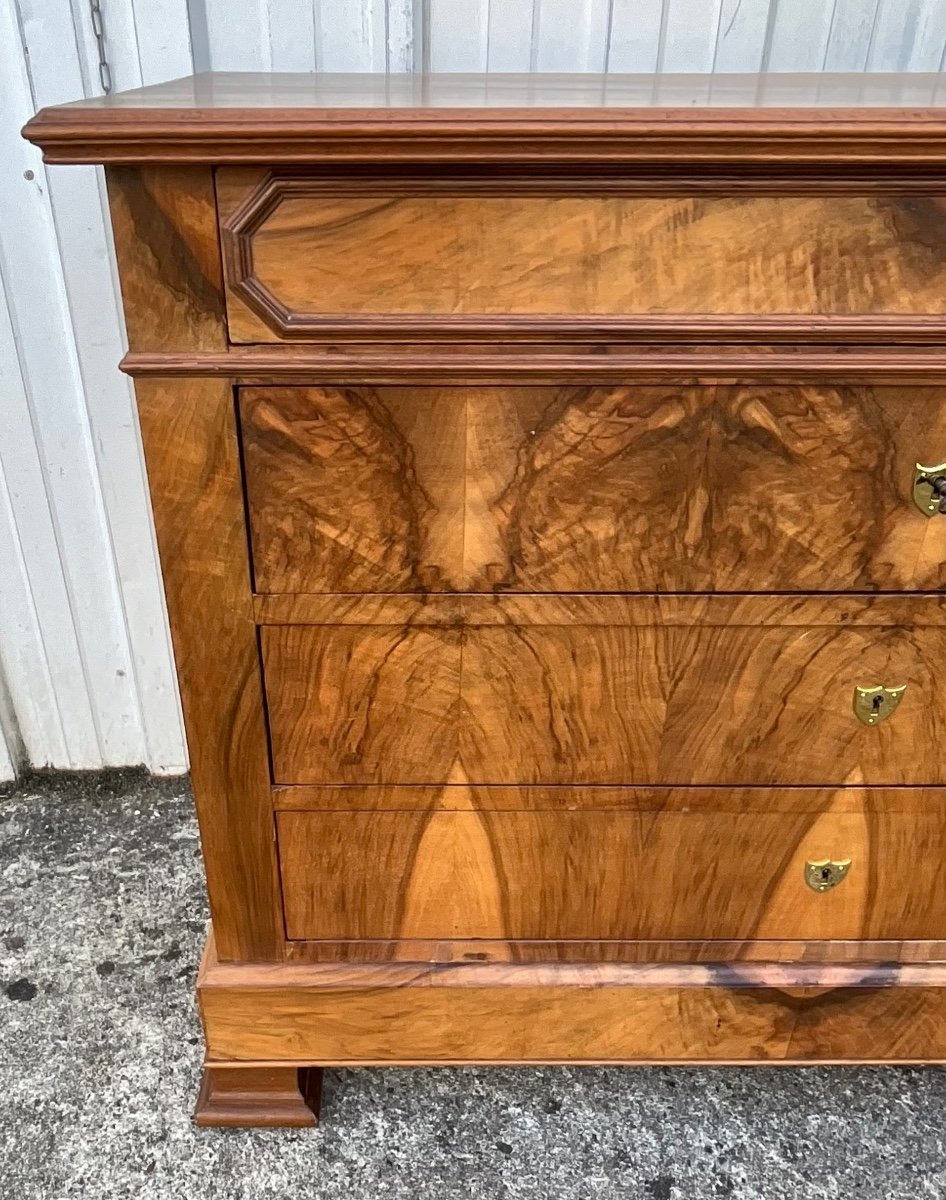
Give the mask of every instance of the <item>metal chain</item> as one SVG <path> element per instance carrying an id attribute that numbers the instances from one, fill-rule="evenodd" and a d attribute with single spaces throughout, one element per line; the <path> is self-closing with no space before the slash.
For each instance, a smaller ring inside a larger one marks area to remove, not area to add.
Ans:
<path id="1" fill-rule="evenodd" d="M 102 89 L 106 95 L 112 91 L 112 78 L 110 66 L 107 59 L 105 30 L 104 21 L 100 0 L 89 0 L 92 30 L 97 44 L 99 77 Z"/>

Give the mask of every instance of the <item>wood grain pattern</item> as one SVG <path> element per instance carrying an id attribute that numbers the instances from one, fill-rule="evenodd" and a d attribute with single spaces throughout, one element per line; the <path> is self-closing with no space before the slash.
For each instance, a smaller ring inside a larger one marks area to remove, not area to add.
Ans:
<path id="1" fill-rule="evenodd" d="M 900 626 L 940 628 L 946 625 L 946 592 L 927 593 L 864 593 L 860 594 L 790 593 L 766 595 L 733 593 L 559 594 L 283 594 L 254 596 L 254 610 L 260 625 L 303 625 L 453 627 L 466 625 L 480 627 L 558 626 L 567 628 L 594 627 L 641 627 L 690 628 L 699 624 L 714 627 L 845 627 L 890 628 Z"/>
<path id="2" fill-rule="evenodd" d="M 42 110 L 24 129 L 25 136 L 43 147 L 48 162 L 278 163 L 489 162 L 522 163 L 606 162 L 684 166 L 693 187 L 693 165 L 700 165 L 695 183 L 737 186 L 741 170 L 757 165 L 777 174 L 781 187 L 793 186 L 807 163 L 836 178 L 843 167 L 862 188 L 868 166 L 898 165 L 916 170 L 944 163 L 944 127 L 937 74 L 772 74 L 729 76 L 708 93 L 706 75 L 481 74 L 333 75 L 320 74 L 214 73 Z"/>
<path id="3" fill-rule="evenodd" d="M 561 964 L 304 964 L 252 966 L 218 964 L 212 957 L 201 971 L 198 988 L 210 1059 L 214 1062 L 366 1065 L 387 1063 L 674 1062 L 932 1062 L 946 1059 L 946 989 L 942 965 L 855 964 L 825 967 L 818 964 L 671 965 Z"/>
<path id="4" fill-rule="evenodd" d="M 423 816 L 448 812 L 520 812 L 563 813 L 602 812 L 610 814 L 696 814 L 709 819 L 724 819 L 730 815 L 770 814 L 811 821 L 826 810 L 849 814 L 878 811 L 906 819 L 918 814 L 941 813 L 946 817 L 946 791 L 916 786 L 874 787 L 847 785 L 831 789 L 795 785 L 736 787 L 721 788 L 708 785 L 642 787 L 610 786 L 542 786 L 482 785 L 455 782 L 436 785 L 315 785 L 275 786 L 272 794 L 276 811 L 343 814 L 371 812 L 389 812 Z"/>
<path id="5" fill-rule="evenodd" d="M 276 861 L 262 687 L 252 607 L 232 389 L 224 382 L 193 380 L 139 381 L 136 390 L 190 758 L 192 785 L 197 808 L 209 895 L 220 955 L 223 959 L 274 959 L 282 953 L 283 929 Z"/>
<path id="6" fill-rule="evenodd" d="M 518 193 L 508 180 L 501 194 L 464 194 L 465 183 L 412 197 L 402 181 L 339 182 L 337 196 L 323 179 L 223 170 L 218 173 L 230 337 L 239 343 L 318 335 L 322 317 L 422 317 L 463 327 L 465 317 L 493 318 L 497 330 L 515 326 L 518 318 L 596 318 L 661 313 L 942 313 L 946 270 L 946 200 L 942 197 L 657 197 Z"/>
<path id="7" fill-rule="evenodd" d="M 830 974 L 838 965 L 874 963 L 941 964 L 946 956 L 946 943 L 940 940 L 868 939 L 845 940 L 723 939 L 569 940 L 565 941 L 512 939 L 387 939 L 287 941 L 286 962 L 351 964 L 394 963 L 425 963 L 452 964 L 457 967 L 490 963 L 501 964 L 671 964 L 695 966 L 710 964 L 801 964 Z"/>
<path id="8" fill-rule="evenodd" d="M 281 956 L 284 938 L 271 804 L 267 740 L 246 541 L 245 513 L 232 385 L 224 380 L 167 378 L 137 381 L 136 396 L 175 655 L 210 901 L 221 958 L 271 960 Z M 110 205 L 130 343 L 141 348 L 210 352 L 226 345 L 214 196 L 209 168 L 118 169 L 109 176 Z"/>
<path id="9" fill-rule="evenodd" d="M 427 385 L 455 387 L 524 385 L 561 386 L 627 385 L 631 379 L 639 386 L 763 384 L 868 385 L 891 382 L 920 386 L 946 383 L 946 364 L 941 353 L 929 347 L 942 337 L 939 320 L 914 321 L 899 333 L 879 318 L 869 318 L 827 331 L 837 344 L 825 345 L 824 321 L 813 319 L 781 326 L 781 332 L 760 328 L 756 321 L 733 345 L 734 328 L 701 331 L 711 341 L 695 345 L 668 344 L 630 345 L 597 337 L 584 344 L 571 339 L 552 342 L 509 337 L 475 346 L 350 342 L 342 346 L 298 343 L 232 347 L 222 352 L 130 352 L 119 365 L 132 376 L 224 377 L 248 384 L 338 385 L 340 379 L 358 386 Z"/>
<path id="10" fill-rule="evenodd" d="M 116 246 L 129 345 L 133 350 L 211 352 L 226 348 L 216 206 L 212 173 L 207 167 L 114 167 L 106 172 L 111 219 Z"/>
<path id="11" fill-rule="evenodd" d="M 946 520 L 927 520 L 912 504 L 913 465 L 946 457 L 946 393 L 937 387 L 770 385 L 752 387 L 468 388 L 249 388 L 239 394 L 257 591 L 263 592 L 562 591 L 813 591 L 935 589 L 946 584 Z"/>
<path id="12" fill-rule="evenodd" d="M 289 939 L 419 938 L 424 939 L 770 939 L 943 938 L 946 934 L 946 874 L 939 868 L 946 852 L 942 797 L 931 796 L 929 809 L 908 815 L 888 813 L 874 796 L 858 809 L 842 794 L 834 806 L 829 792 L 820 813 L 749 812 L 505 812 L 477 809 L 413 813 L 282 812 L 278 819 L 280 864 Z M 816 893 L 804 883 L 805 862 L 828 858 L 854 860 L 847 878 L 830 892 Z"/>
<path id="13" fill-rule="evenodd" d="M 193 1122 L 200 1127 L 313 1127 L 318 1124 L 323 1074 L 322 1069 L 285 1067 L 265 1068 L 222 1067 L 208 1064 L 204 1069 Z"/>
<path id="14" fill-rule="evenodd" d="M 268 626 L 261 629 L 275 779 L 277 783 L 432 784 L 451 781 L 502 784 L 934 784 L 946 782 L 946 768 L 938 751 L 946 730 L 941 681 L 946 631 L 933 626 L 887 628 L 857 625 L 857 599 L 852 597 L 849 624 L 810 626 L 757 626 L 751 619 L 752 601 L 745 598 L 745 625 L 608 625 L 316 626 Z M 897 714 L 874 728 L 861 725 L 851 712 L 854 687 L 909 685 Z"/>

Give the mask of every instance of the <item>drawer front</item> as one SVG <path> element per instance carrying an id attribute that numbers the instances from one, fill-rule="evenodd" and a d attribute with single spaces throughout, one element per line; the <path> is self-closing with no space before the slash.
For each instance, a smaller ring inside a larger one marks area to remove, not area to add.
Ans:
<path id="1" fill-rule="evenodd" d="M 375 783 L 436 784 L 455 777 L 477 783 L 700 784 L 930 784 L 946 782 L 946 697 L 941 682 L 946 653 L 946 628 L 927 625 L 904 629 L 857 623 L 865 616 L 856 598 L 838 604 L 831 623 L 806 625 L 804 601 L 793 625 L 767 625 L 772 603 L 764 597 L 739 600 L 730 625 L 711 624 L 702 600 L 679 601 L 676 623 L 654 622 L 628 601 L 629 624 L 592 624 L 596 615 L 613 620 L 624 604 L 621 598 L 584 598 L 592 619 L 577 617 L 556 625 L 528 622 L 498 604 L 489 624 L 263 626 L 261 639 L 276 783 Z M 897 708 L 884 697 L 891 715 L 873 725 L 862 724 L 853 710 L 855 688 L 908 686 Z M 942 620 L 942 604 L 918 599 L 914 605 Z"/>
<path id="2" fill-rule="evenodd" d="M 895 792 L 809 795 L 787 807 L 775 792 L 741 811 L 741 797 L 712 793 L 691 811 L 666 811 L 690 802 L 688 797 L 670 794 L 662 811 L 589 811 L 281 812 L 278 817 L 279 852 L 288 936 L 293 939 L 419 938 L 572 939 L 921 939 L 946 937 L 946 826 L 943 793 L 922 791 L 903 798 Z M 827 860 L 839 882 L 824 891 L 812 890 Z"/>
<path id="3" fill-rule="evenodd" d="M 253 558 L 257 591 L 323 593 L 441 591 L 559 592 L 936 590 L 946 584 L 946 515 L 924 516 L 913 499 L 916 464 L 936 465 L 946 459 L 946 389 L 935 387 L 842 387 L 808 386 L 545 388 L 257 388 L 241 390 L 240 408 Z"/>
<path id="4" fill-rule="evenodd" d="M 424 193 L 402 179 L 356 182 L 223 168 L 216 173 L 232 340 L 250 342 L 325 335 L 344 316 L 376 327 L 384 317 L 419 328 L 510 327 L 564 318 L 632 321 L 634 314 L 942 314 L 946 295 L 946 198 L 884 196 L 655 198 L 590 191 L 548 195 L 494 182 L 489 190 L 444 184 Z"/>

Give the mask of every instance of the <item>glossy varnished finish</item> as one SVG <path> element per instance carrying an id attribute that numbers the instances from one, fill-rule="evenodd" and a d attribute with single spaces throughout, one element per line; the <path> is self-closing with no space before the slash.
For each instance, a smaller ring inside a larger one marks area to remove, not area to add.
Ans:
<path id="1" fill-rule="evenodd" d="M 266 735 L 250 582 L 233 389 L 223 380 L 170 378 L 138 381 L 136 394 L 173 641 L 218 951 L 223 959 L 273 959 L 280 956 L 283 934 L 270 801 Z M 124 169 L 110 172 L 109 190 L 115 240 L 130 344 L 150 348 L 188 345 L 196 351 L 215 351 L 226 344 L 219 257 L 215 251 L 215 211 L 209 171 L 197 168 L 156 171 Z"/>
<path id="2" fill-rule="evenodd" d="M 505 329 L 526 317 L 573 327 L 579 317 L 609 318 L 617 330 L 631 314 L 678 313 L 943 313 L 946 201 L 941 197 L 716 197 L 672 199 L 601 194 L 601 184 L 477 179 L 430 185 L 409 180 L 337 181 L 221 170 L 217 176 L 226 258 L 230 333 L 237 342 L 259 342 L 287 336 L 316 336 L 327 318 L 349 317 L 349 326 L 397 324 L 412 318 L 419 331 L 434 322 L 462 330 L 470 317 L 481 328 Z"/>
<path id="3" fill-rule="evenodd" d="M 946 519 L 929 521 L 910 502 L 915 463 L 946 458 L 946 390 L 936 387 L 822 385 L 514 388 L 275 388 L 242 390 L 240 407 L 256 587 L 262 593 L 465 591 L 762 591 L 931 590 L 946 584 Z"/>
<path id="4" fill-rule="evenodd" d="M 233 1067 L 207 1066 L 204 1070 L 194 1117 L 195 1124 L 202 1127 L 312 1127 L 317 1126 L 320 1108 L 323 1071 L 318 1068 L 277 1067 L 260 1069 Z"/>
<path id="5" fill-rule="evenodd" d="M 279 818 L 279 846 L 288 936 L 295 939 L 691 939 L 925 939 L 946 937 L 946 876 L 939 866 L 946 854 L 946 794 L 914 791 L 907 811 L 887 811 L 898 799 L 885 793 L 820 792 L 809 799 L 810 811 L 791 812 L 772 795 L 769 807 L 739 808 L 738 799 L 715 793 L 687 812 L 676 796 L 656 810 L 501 811 L 462 807 L 418 813 L 282 812 Z M 805 882 L 806 861 L 853 860 L 846 878 L 829 892 L 816 893 Z"/>
<path id="6" fill-rule="evenodd" d="M 517 622 L 489 625 L 264 626 L 261 632 L 275 781 L 282 783 L 440 783 L 456 772 L 473 783 L 595 784 L 923 784 L 946 783 L 946 769 L 938 750 L 946 735 L 946 713 L 941 700 L 941 665 L 946 654 L 946 630 L 937 627 L 858 627 L 855 601 L 846 625 L 772 626 L 751 623 L 752 602 L 746 601 L 743 626 L 715 626 L 702 621 L 672 625 L 545 624 Z M 897 713 L 874 729 L 861 724 L 851 711 L 854 687 L 909 686 Z"/>
<path id="7" fill-rule="evenodd" d="M 106 174 L 112 224 L 119 267 L 129 345 L 133 350 L 166 351 L 187 347 L 200 352 L 220 351 L 228 345 L 223 313 L 219 252 L 214 234 L 216 207 L 211 172 L 201 167 L 182 168 L 110 167 Z"/>
<path id="8" fill-rule="evenodd" d="M 939 75 L 665 75 L 424 75 L 266 75 L 210 74 L 43 110 L 26 126 L 25 135 L 42 146 L 50 162 L 186 162 L 252 163 L 501 161 L 506 162 L 636 162 L 660 165 L 694 161 L 731 169 L 748 163 L 773 167 L 789 180 L 801 164 L 817 164 L 824 172 L 846 164 L 863 177 L 884 164 L 942 164 L 946 159 L 942 83 Z"/>
<path id="9" fill-rule="evenodd" d="M 385 1063 L 525 1063 L 534 1062 L 697 1063 L 929 1062 L 946 1060 L 946 979 L 942 964 L 576 964 L 465 963 L 299 964 L 237 968 L 217 963 L 211 947 L 197 984 L 210 1055 L 223 1062 L 377 1065 Z"/>
<path id="10" fill-rule="evenodd" d="M 442 627 L 488 627 L 549 626 L 575 630 L 584 627 L 623 628 L 654 627 L 691 629 L 697 626 L 743 628 L 802 627 L 941 628 L 946 624 L 946 594 L 932 593 L 746 595 L 742 594 L 470 594 L 307 594 L 255 596 L 254 609 L 260 625 L 318 625 Z"/>
<path id="11" fill-rule="evenodd" d="M 593 338 L 587 342 L 506 338 L 481 345 L 385 342 L 364 344 L 358 337 L 343 346 L 295 343 L 230 347 L 220 352 L 131 351 L 122 361 L 121 368 L 134 377 L 189 376 L 235 378 L 246 384 L 283 384 L 345 386 L 430 385 L 451 387 L 528 385 L 589 387 L 599 385 L 718 385 L 773 383 L 783 386 L 812 385 L 876 385 L 883 382 L 922 386 L 946 383 L 946 362 L 934 346 L 942 338 L 942 321 L 936 317 L 910 318 L 905 325 L 876 317 L 845 320 L 840 328 L 819 318 L 739 321 L 727 317 L 711 324 L 674 319 L 657 331 L 646 324 L 633 345 Z"/>
<path id="12" fill-rule="evenodd" d="M 656 965 L 699 966 L 727 964 L 745 964 L 757 968 L 774 964 L 816 967 L 830 975 L 838 965 L 892 963 L 931 967 L 943 961 L 946 945 L 942 940 L 918 939 L 814 939 L 807 937 L 800 939 L 570 939 L 566 940 L 490 938 L 301 940 L 286 942 L 286 962 L 296 964 L 449 964 L 459 968 L 470 964 L 571 965 Z"/>
<path id="13" fill-rule="evenodd" d="M 190 757 L 191 776 L 199 819 L 210 901 L 221 956 L 227 960 L 278 958 L 283 935 L 275 861 L 263 697 L 251 603 L 231 389 L 221 382 L 188 381 L 138 383 L 137 396 Z"/>
<path id="14" fill-rule="evenodd" d="M 312 1125 L 322 1066 L 372 1063 L 946 1061 L 946 783 L 942 665 L 946 658 L 946 517 L 924 518 L 911 499 L 915 463 L 945 461 L 946 115 L 941 76 L 585 77 L 403 77 L 205 76 L 41 112 L 26 131 L 53 162 L 105 161 L 140 414 L 178 668 L 214 926 L 198 985 L 208 1053 L 198 1123 Z M 871 728 L 853 714 L 854 688 L 908 685 L 896 712 Z M 852 863 L 837 887 L 817 893 L 805 881 L 809 862 Z"/>

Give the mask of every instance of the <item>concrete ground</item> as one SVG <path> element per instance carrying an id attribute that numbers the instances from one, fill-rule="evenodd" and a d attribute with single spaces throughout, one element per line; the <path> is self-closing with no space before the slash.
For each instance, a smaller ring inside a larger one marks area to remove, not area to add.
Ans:
<path id="1" fill-rule="evenodd" d="M 183 781 L 156 783 L 134 772 L 102 778 L 34 780 L 0 797 L 0 1199 L 281 1200 L 300 1194 L 310 1198 L 552 1198 L 629 1197 L 644 1200 L 855 1197 L 892 1199 L 946 1196 L 946 1072 L 939 1069 L 718 1069 L 344 1070 L 328 1073 L 322 1128 L 316 1131 L 197 1131 L 190 1123 L 202 1047 L 192 992 L 206 915 L 196 829 Z"/>

